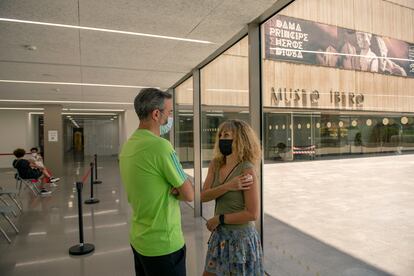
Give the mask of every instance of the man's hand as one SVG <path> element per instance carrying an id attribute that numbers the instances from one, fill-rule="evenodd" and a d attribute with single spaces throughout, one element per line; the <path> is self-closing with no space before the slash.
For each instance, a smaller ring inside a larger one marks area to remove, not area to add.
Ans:
<path id="1" fill-rule="evenodd" d="M 214 231 L 216 229 L 220 222 L 219 221 L 219 216 L 214 216 L 214 217 L 208 220 L 206 224 L 207 228 L 210 232 Z"/>
<path id="2" fill-rule="evenodd" d="M 179 192 L 177 188 L 172 188 L 170 193 L 174 196 L 178 196 L 179 194 Z"/>

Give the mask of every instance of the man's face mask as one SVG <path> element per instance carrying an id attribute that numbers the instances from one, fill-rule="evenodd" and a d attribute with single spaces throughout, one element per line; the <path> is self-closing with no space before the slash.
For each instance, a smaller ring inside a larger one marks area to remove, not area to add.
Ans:
<path id="1" fill-rule="evenodd" d="M 160 135 L 164 135 L 168 133 L 171 129 L 173 124 L 173 117 L 170 117 L 169 115 L 167 122 L 163 125 L 160 126 Z"/>

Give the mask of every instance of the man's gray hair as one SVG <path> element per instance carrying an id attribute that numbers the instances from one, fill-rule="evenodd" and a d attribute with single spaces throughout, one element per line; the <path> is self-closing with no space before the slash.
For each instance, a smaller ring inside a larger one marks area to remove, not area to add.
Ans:
<path id="1" fill-rule="evenodd" d="M 143 88 L 140 92 L 135 98 L 134 103 L 134 107 L 137 115 L 140 120 L 146 119 L 151 113 L 153 111 L 157 109 L 162 110 L 164 109 L 164 103 L 165 99 L 171 99 L 172 95 L 168 93 L 155 88 Z"/>

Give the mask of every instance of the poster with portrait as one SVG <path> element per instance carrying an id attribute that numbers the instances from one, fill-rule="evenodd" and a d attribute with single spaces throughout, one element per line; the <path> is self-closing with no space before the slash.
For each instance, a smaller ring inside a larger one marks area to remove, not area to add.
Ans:
<path id="1" fill-rule="evenodd" d="M 414 45 L 400 40 L 325 24 L 290 17 L 281 15 L 275 15 L 264 24 L 265 35 L 265 59 L 280 60 L 300 63 L 332 67 L 344 69 L 365 71 L 390 75 L 414 77 Z"/>

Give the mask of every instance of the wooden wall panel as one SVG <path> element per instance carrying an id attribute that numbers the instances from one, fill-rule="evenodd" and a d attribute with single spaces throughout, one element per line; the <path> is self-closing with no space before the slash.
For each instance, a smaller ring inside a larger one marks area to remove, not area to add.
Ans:
<path id="1" fill-rule="evenodd" d="M 363 31 L 399 39 L 409 42 L 414 42 L 414 34 L 412 30 L 414 27 L 414 19 L 413 15 L 414 7 L 414 1 L 407 0 L 407 4 L 403 1 L 365 0 L 297 0 L 283 10 L 280 14 L 312 21 Z"/>
<path id="2" fill-rule="evenodd" d="M 265 107 L 298 108 L 313 108 L 347 110 L 382 111 L 403 112 L 414 112 L 414 79 L 404 78 L 373 73 L 314 66 L 284 62 L 277 62 L 264 60 L 263 67 L 264 77 L 263 90 L 263 102 Z M 278 94 L 279 88 L 283 91 L 286 87 L 288 93 L 287 97 L 293 99 L 295 94 L 290 95 L 290 88 L 293 92 L 297 89 L 305 89 L 307 92 L 307 101 L 305 106 L 301 100 L 299 104 L 292 102 L 289 104 L 284 102 L 285 98 L 284 92 L 282 93 L 282 101 L 277 104 L 271 102 L 273 87 Z M 362 107 L 352 106 L 349 105 L 349 93 L 359 94 L 360 93 L 364 95 L 364 102 Z M 309 93 L 315 89 L 319 91 L 320 97 L 317 105 L 310 105 Z M 338 105 L 331 101 L 330 94 L 331 90 L 333 92 L 340 92 L 341 97 L 345 96 L 345 102 L 341 100 Z"/>
<path id="3" fill-rule="evenodd" d="M 352 17 L 354 21 L 354 24 L 353 29 L 357 30 L 361 30 L 366 32 L 375 33 L 373 30 L 372 21 L 373 16 L 372 14 L 373 4 L 373 0 L 366 0 L 362 1 L 354 0 L 353 7 L 353 13 Z M 330 5 L 330 9 L 335 9 L 335 7 L 331 6 Z M 353 1 L 349 1 L 350 4 Z M 343 7 L 346 8 L 350 8 L 348 7 Z M 378 0 L 374 0 L 375 2 Z"/>
<path id="4" fill-rule="evenodd" d="M 209 106 L 239 106 L 246 107 L 249 105 L 248 84 L 248 60 L 247 56 L 248 48 L 248 39 L 245 37 L 220 56 L 201 69 L 201 104 Z"/>
<path id="5" fill-rule="evenodd" d="M 263 60 L 263 102 L 265 107 L 275 106 L 271 101 L 272 86 L 277 92 L 279 88 L 285 89 L 305 89 L 308 93 L 316 88 L 320 93 L 320 99 L 316 107 L 307 102 L 301 106 L 289 104 L 282 100 L 276 106 L 281 107 L 324 108 L 339 110 L 387 111 L 396 112 L 414 112 L 414 79 L 366 72 L 347 70 L 277 61 Z M 280 13 L 284 15 L 352 29 L 359 31 L 364 31 L 414 43 L 414 1 L 396 0 L 363 0 L 297 0 Z M 364 102 L 362 106 L 349 106 L 349 93 L 364 94 Z M 330 96 L 330 90 L 344 92 L 346 98 L 346 102 L 335 103 Z"/>
<path id="6" fill-rule="evenodd" d="M 376 1 L 372 8 L 372 13 L 375 15 L 372 17 L 373 21 L 373 30 L 374 30 L 376 34 L 385 36 L 390 32 L 389 30 L 390 26 L 384 26 L 384 18 L 390 18 L 387 14 L 387 8 L 389 8 L 390 3 L 387 3 L 383 1 Z"/>
<path id="7" fill-rule="evenodd" d="M 192 105 L 193 103 L 193 77 L 191 77 L 185 81 L 181 84 L 175 88 L 175 98 L 176 104 L 181 105 Z"/>
<path id="8" fill-rule="evenodd" d="M 384 0 L 384 1 L 393 3 L 406 7 L 413 9 L 414 9 L 414 1 L 412 0 Z"/>
<path id="9" fill-rule="evenodd" d="M 349 1 L 351 0 L 343 0 L 339 2 L 338 2 L 336 6 L 338 7 L 338 10 L 341 10 L 343 15 L 343 19 L 342 24 L 338 24 L 338 26 L 342 26 L 347 28 L 354 29 L 353 10 L 350 5 L 352 4 L 352 5 L 354 4 Z"/>

